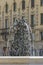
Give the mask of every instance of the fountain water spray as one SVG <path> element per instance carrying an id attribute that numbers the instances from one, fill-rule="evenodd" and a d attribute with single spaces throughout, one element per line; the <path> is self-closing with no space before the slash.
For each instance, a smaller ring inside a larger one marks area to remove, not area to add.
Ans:
<path id="1" fill-rule="evenodd" d="M 9 35 L 10 35 L 8 39 L 7 45 L 9 46 L 6 46 L 10 48 L 9 53 L 11 56 L 32 56 L 32 52 L 31 54 L 33 43 L 31 42 L 32 40 L 32 33 L 31 28 L 27 22 L 23 19 L 19 20 L 15 20 L 14 24 L 10 27 L 9 31 Z"/>

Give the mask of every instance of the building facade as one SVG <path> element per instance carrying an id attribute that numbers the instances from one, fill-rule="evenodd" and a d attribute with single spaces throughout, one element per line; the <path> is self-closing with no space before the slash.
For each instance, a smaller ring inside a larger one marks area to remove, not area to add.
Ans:
<path id="1" fill-rule="evenodd" d="M 24 17 L 28 22 L 30 25 L 32 29 L 32 31 L 34 34 L 34 46 L 36 50 L 37 48 L 37 51 L 43 47 L 43 0 L 0 0 L 0 47 L 2 47 L 2 48 L 7 45 L 7 41 L 9 33 L 8 31 L 10 26 L 13 25 L 13 24 L 15 20 L 15 19 Z"/>

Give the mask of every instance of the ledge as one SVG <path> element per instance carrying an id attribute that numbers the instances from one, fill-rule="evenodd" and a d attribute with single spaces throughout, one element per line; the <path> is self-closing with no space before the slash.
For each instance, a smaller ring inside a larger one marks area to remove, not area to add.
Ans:
<path id="1" fill-rule="evenodd" d="M 34 63 L 37 64 L 38 63 L 42 64 L 43 63 L 43 59 L 41 58 L 0 58 L 0 64 L 28 64 L 32 63 L 30 64 Z"/>

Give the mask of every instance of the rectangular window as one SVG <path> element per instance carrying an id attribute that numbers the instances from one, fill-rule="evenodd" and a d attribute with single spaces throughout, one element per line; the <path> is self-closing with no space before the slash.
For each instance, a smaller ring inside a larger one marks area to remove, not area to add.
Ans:
<path id="1" fill-rule="evenodd" d="M 13 19 L 13 24 L 15 21 L 15 16 Z"/>
<path id="2" fill-rule="evenodd" d="M 41 6 L 43 6 L 43 0 L 40 0 Z"/>
<path id="3" fill-rule="evenodd" d="M 6 2 L 6 5 L 5 10 L 7 14 L 8 12 L 8 4 Z"/>
<path id="4" fill-rule="evenodd" d="M 39 56 L 43 56 L 43 49 L 39 49 Z"/>
<path id="5" fill-rule="evenodd" d="M 8 19 L 5 19 L 5 28 L 9 27 L 8 26 Z"/>
<path id="6" fill-rule="evenodd" d="M 41 32 L 41 40 L 43 40 L 43 32 Z"/>
<path id="7" fill-rule="evenodd" d="M 25 19 L 25 16 L 22 16 L 22 19 Z"/>
<path id="8" fill-rule="evenodd" d="M 41 13 L 41 23 L 43 26 L 43 13 Z"/>
<path id="9" fill-rule="evenodd" d="M 31 15 L 31 27 L 34 27 L 34 15 Z"/>
<path id="10" fill-rule="evenodd" d="M 35 7 L 34 6 L 34 0 L 31 0 L 31 8 Z"/>
<path id="11" fill-rule="evenodd" d="M 22 3 L 22 10 L 26 9 L 25 8 L 25 0 L 23 0 Z"/>
<path id="12" fill-rule="evenodd" d="M 38 56 L 37 55 L 36 49 L 33 49 L 33 47 L 31 51 L 32 57 L 33 55 Z M 33 53 L 34 53 L 35 54 L 33 54 Z"/>
<path id="13" fill-rule="evenodd" d="M 16 1 L 13 5 L 13 10 L 16 11 Z"/>

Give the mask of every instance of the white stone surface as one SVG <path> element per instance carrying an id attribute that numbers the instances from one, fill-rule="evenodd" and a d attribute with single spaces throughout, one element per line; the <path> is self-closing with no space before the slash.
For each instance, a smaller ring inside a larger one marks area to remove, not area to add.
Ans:
<path id="1" fill-rule="evenodd" d="M 43 65 L 43 64 L 0 64 L 1 65 Z"/>

